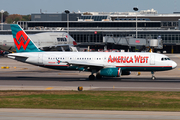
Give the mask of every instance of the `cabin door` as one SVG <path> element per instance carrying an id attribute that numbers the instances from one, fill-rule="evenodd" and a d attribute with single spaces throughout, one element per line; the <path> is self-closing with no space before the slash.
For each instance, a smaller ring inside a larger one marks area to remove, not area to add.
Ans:
<path id="1" fill-rule="evenodd" d="M 38 62 L 39 64 L 43 64 L 43 54 L 38 54 Z"/>
<path id="2" fill-rule="evenodd" d="M 155 55 L 151 55 L 150 60 L 150 65 L 155 65 Z"/>

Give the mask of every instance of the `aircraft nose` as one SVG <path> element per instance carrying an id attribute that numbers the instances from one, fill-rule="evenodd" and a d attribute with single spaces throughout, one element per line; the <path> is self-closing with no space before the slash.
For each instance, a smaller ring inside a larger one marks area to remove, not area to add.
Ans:
<path id="1" fill-rule="evenodd" d="M 175 62 L 172 63 L 172 68 L 176 68 L 177 67 L 177 63 Z"/>

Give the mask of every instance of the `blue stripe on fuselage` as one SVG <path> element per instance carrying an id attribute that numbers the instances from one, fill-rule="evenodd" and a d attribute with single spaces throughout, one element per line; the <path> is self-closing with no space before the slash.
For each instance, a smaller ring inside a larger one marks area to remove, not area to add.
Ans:
<path id="1" fill-rule="evenodd" d="M 162 71 L 171 70 L 172 68 L 172 66 L 116 66 L 117 68 L 121 68 L 121 70 L 130 71 Z M 73 70 L 84 71 L 84 68 L 82 67 L 75 66 L 61 65 L 44 65 L 46 66 L 41 66 L 44 67 L 53 69 L 64 70 Z"/>
<path id="2" fill-rule="evenodd" d="M 121 70 L 130 71 L 162 71 L 171 70 L 172 68 L 172 66 L 146 66 L 142 67 L 144 66 L 139 66 L 129 67 L 125 66 L 121 67 L 117 66 L 119 68 L 121 68 Z"/>

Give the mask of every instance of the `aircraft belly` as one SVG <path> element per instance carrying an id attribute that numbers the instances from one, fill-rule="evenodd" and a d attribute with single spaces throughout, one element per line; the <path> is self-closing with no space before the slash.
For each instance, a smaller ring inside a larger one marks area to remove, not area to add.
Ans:
<path id="1" fill-rule="evenodd" d="M 42 67 L 50 68 L 51 69 L 64 70 L 75 70 L 82 71 L 82 68 L 80 68 L 76 66 L 60 65 L 43 65 Z"/>
<path id="2" fill-rule="evenodd" d="M 173 68 L 170 66 L 126 66 L 120 67 L 120 66 L 118 67 L 122 69 L 120 70 L 133 71 L 163 71 L 170 70 Z"/>

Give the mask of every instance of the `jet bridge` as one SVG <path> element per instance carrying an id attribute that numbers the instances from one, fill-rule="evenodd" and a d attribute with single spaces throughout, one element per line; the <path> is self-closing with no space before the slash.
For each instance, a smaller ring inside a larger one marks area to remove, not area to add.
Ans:
<path id="1" fill-rule="evenodd" d="M 117 45 L 122 45 L 131 47 L 144 46 L 147 48 L 149 48 L 162 49 L 163 47 L 162 40 L 159 36 L 157 39 L 153 39 L 147 38 L 148 39 L 141 38 L 125 37 L 120 37 L 108 36 L 104 36 L 103 39 L 103 43 L 107 44 L 110 43 Z"/>

